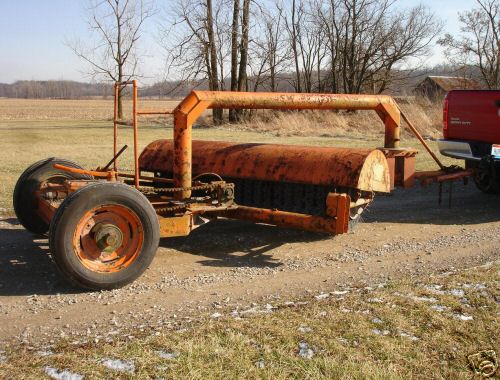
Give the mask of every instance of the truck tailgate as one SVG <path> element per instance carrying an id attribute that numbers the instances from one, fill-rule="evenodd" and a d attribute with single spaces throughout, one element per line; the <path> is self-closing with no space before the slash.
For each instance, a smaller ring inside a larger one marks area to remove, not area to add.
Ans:
<path id="1" fill-rule="evenodd" d="M 469 91 L 471 90 L 463 91 L 449 91 L 446 100 L 447 101 L 448 113 L 445 109 L 445 119 L 444 137 L 448 139 L 452 139 L 483 142 L 492 144 L 496 143 L 500 143 L 500 91 Z"/>

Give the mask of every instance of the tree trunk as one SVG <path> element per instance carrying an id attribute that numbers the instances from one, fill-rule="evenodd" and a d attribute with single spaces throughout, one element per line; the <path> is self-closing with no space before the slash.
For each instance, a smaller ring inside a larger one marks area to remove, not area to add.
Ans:
<path id="1" fill-rule="evenodd" d="M 247 91 L 248 87 L 247 84 L 247 75 L 248 55 L 249 33 L 249 16 L 250 0 L 244 0 L 243 3 L 242 33 L 240 48 L 240 64 L 239 68 L 238 89 L 240 91 Z"/>
<path id="2" fill-rule="evenodd" d="M 208 71 L 209 73 L 210 90 L 218 92 L 219 88 L 218 69 L 215 37 L 214 28 L 213 15 L 212 0 L 206 0 L 207 8 L 207 30 L 209 47 L 209 60 L 210 66 Z M 213 121 L 214 125 L 221 125 L 223 120 L 222 119 L 222 109 L 213 109 Z"/>
<path id="3" fill-rule="evenodd" d="M 233 11 L 232 29 L 231 42 L 231 88 L 230 86 L 231 91 L 238 91 L 238 40 L 239 26 L 240 4 L 240 0 L 234 0 Z M 238 122 L 238 116 L 236 110 L 230 108 L 229 113 L 229 122 Z"/>
<path id="4" fill-rule="evenodd" d="M 247 75 L 248 55 L 249 33 L 249 20 L 250 0 L 243 0 L 242 19 L 242 34 L 240 46 L 240 59 L 238 79 L 238 91 L 248 91 L 248 80 Z M 236 111 L 236 116 L 238 120 L 240 120 L 244 111 L 240 109 Z"/>
<path id="5" fill-rule="evenodd" d="M 296 76 L 296 91 L 300 93 L 302 92 L 301 85 L 301 78 L 299 64 L 299 59 L 297 45 L 297 41 L 296 8 L 296 1 L 292 0 L 292 48 L 294 57 Z"/>

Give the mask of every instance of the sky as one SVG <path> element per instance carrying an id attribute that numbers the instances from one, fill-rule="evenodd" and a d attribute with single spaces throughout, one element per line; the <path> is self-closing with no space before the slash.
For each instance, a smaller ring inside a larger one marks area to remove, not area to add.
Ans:
<path id="1" fill-rule="evenodd" d="M 17 80 L 68 80 L 89 81 L 88 68 L 85 63 L 78 59 L 65 42 L 77 38 L 84 39 L 90 35 L 85 17 L 86 0 L 0 0 L 0 83 L 11 83 Z M 457 13 L 475 7 L 475 0 L 398 0 L 398 6 L 402 8 L 412 7 L 421 3 L 427 6 L 444 21 L 445 31 L 454 34 L 459 32 Z M 145 54 L 140 71 L 152 80 L 162 78 L 163 56 L 160 48 L 157 44 L 157 30 L 160 19 L 150 19 L 145 26 L 145 30 L 141 43 Z M 443 62 L 444 58 L 441 47 L 435 46 L 427 64 L 431 65 Z M 160 8 L 167 9 L 171 0 L 157 0 Z"/>

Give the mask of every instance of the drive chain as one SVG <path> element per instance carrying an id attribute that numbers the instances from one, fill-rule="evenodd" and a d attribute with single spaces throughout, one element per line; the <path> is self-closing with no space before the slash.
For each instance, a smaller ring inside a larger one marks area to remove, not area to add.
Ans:
<path id="1" fill-rule="evenodd" d="M 141 192 L 145 192 L 168 193 L 176 193 L 184 191 L 189 191 L 208 190 L 212 190 L 220 186 L 220 182 L 219 184 L 213 184 L 201 185 L 189 187 L 167 188 L 161 188 L 142 186 L 138 188 Z"/>
<path id="2" fill-rule="evenodd" d="M 142 192 L 170 193 L 176 193 L 184 191 L 213 190 L 220 186 L 220 183 L 216 184 L 211 184 L 194 186 L 190 187 L 170 188 L 159 188 L 143 186 L 139 187 L 139 190 Z M 178 204 L 180 205 L 175 205 L 167 207 L 164 207 L 156 209 L 156 213 L 167 212 L 171 212 L 178 211 L 186 209 L 187 204 Z"/>

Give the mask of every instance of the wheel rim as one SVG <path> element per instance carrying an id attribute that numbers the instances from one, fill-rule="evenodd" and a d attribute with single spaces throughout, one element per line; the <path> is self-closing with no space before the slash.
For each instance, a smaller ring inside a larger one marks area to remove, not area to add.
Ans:
<path id="1" fill-rule="evenodd" d="M 144 242 L 144 232 L 138 216 L 130 209 L 121 205 L 103 205 L 90 210 L 81 218 L 76 227 L 73 239 L 73 247 L 78 258 L 86 268 L 94 272 L 116 272 L 130 266 L 138 256 Z"/>

